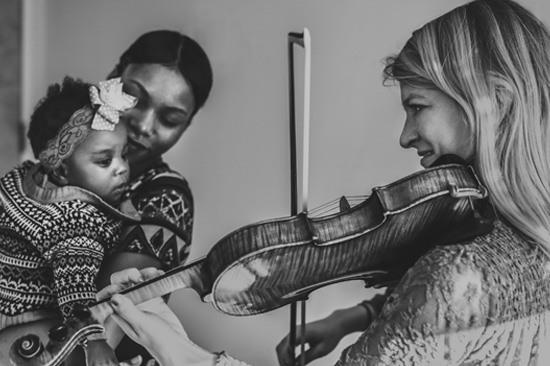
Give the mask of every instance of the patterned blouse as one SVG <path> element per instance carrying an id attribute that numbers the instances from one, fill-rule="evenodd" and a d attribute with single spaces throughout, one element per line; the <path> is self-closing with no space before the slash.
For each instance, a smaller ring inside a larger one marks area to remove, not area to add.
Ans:
<path id="1" fill-rule="evenodd" d="M 386 302 L 379 317 L 360 337 L 357 342 L 344 351 L 337 365 L 399 365 L 416 366 L 470 365 L 531 366 L 547 364 L 550 359 L 550 262 L 548 257 L 534 245 L 529 243 L 520 233 L 503 222 L 497 221 L 492 232 L 474 239 L 467 243 L 437 247 L 426 254 L 409 270 Z"/>
<path id="2" fill-rule="evenodd" d="M 158 258 L 162 264 L 162 268 L 166 270 L 185 262 L 189 255 L 192 233 L 194 209 L 192 193 L 186 180 L 176 172 L 170 169 L 160 158 L 152 167 L 133 180 L 125 196 L 130 199 L 143 219 L 139 225 L 128 225 L 123 230 L 123 239 L 117 250 L 145 254 Z"/>

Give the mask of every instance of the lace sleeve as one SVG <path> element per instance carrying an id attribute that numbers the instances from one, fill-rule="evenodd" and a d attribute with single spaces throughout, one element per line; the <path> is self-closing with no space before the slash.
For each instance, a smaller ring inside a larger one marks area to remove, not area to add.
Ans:
<path id="1" fill-rule="evenodd" d="M 461 251 L 447 251 L 445 249 L 428 254 L 409 270 L 395 290 L 390 296 L 377 320 L 363 333 L 355 344 L 346 349 L 339 360 L 338 365 L 420 365 L 424 366 L 457 365 L 467 356 L 479 338 L 487 317 L 485 303 L 487 299 L 484 293 L 482 273 L 466 261 L 460 262 Z"/>

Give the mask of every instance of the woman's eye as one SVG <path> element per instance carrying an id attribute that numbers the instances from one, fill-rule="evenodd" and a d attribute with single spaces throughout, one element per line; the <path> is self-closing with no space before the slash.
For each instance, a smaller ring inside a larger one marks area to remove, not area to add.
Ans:
<path id="1" fill-rule="evenodd" d="M 178 117 L 174 117 L 173 116 L 169 117 L 161 117 L 160 119 L 162 123 L 163 124 L 167 126 L 176 127 L 174 126 L 179 126 L 183 124 L 187 123 L 187 118 Z"/>
<path id="2" fill-rule="evenodd" d="M 136 98 L 136 106 L 141 105 L 143 105 L 143 99 L 142 101 L 140 90 L 132 86 L 126 87 L 126 83 L 124 87 L 123 85 L 123 91 L 127 94 Z"/>
<path id="3" fill-rule="evenodd" d="M 164 125 L 170 126 L 174 126 L 179 124 L 178 122 L 171 119 L 163 118 L 161 120 Z"/>
<path id="4" fill-rule="evenodd" d="M 146 104 L 142 98 L 138 95 L 134 95 L 130 93 L 127 93 L 131 95 L 135 98 L 135 103 L 132 109 L 144 109 L 146 106 Z"/>
<path id="5" fill-rule="evenodd" d="M 420 112 L 425 106 L 424 105 L 416 104 L 410 104 L 409 106 L 408 104 L 408 109 L 414 114 L 416 114 Z"/>
<path id="6" fill-rule="evenodd" d="M 129 86 L 126 82 L 124 85 L 123 83 L 123 92 L 135 97 L 138 97 L 139 91 L 136 87 Z"/>
<path id="7" fill-rule="evenodd" d="M 136 107 L 143 107 L 145 104 L 144 100 L 138 96 L 135 96 L 136 100 L 135 108 Z"/>

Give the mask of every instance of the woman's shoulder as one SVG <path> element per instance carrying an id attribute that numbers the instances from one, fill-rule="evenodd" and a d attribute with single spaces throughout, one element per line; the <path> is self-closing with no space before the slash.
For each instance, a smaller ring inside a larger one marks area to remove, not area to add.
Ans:
<path id="1" fill-rule="evenodd" d="M 500 220 L 495 220 L 493 230 L 488 233 L 475 237 L 463 242 L 449 245 L 440 245 L 428 252 L 419 260 L 415 266 L 417 268 L 427 267 L 442 270 L 465 266 L 475 268 L 483 268 L 489 266 L 495 270 L 505 268 L 512 262 L 517 263 L 529 262 L 530 264 L 536 257 L 542 266 L 545 258 L 541 250 L 516 229 L 510 225 Z"/>
<path id="2" fill-rule="evenodd" d="M 511 226 L 498 221 L 491 232 L 462 243 L 435 247 L 419 259 L 408 271 L 387 300 L 379 317 L 364 334 L 359 342 L 347 351 L 346 357 L 368 352 L 373 358 L 389 360 L 402 359 L 409 360 L 411 364 L 467 364 L 479 362 L 492 363 L 504 354 L 517 355 L 517 351 L 531 353 L 531 345 L 543 344 L 548 341 L 540 327 L 550 310 L 550 280 L 547 257 Z M 518 342 L 522 338 L 526 343 Z"/>
<path id="3" fill-rule="evenodd" d="M 500 221 L 496 221 L 493 232 L 477 237 L 463 243 L 436 247 L 421 257 L 407 273 L 400 284 L 402 291 L 421 289 L 424 296 L 433 300 L 434 304 L 442 305 L 451 313 L 463 313 L 475 309 L 477 314 L 483 314 L 484 321 L 503 321 L 503 317 L 515 319 L 531 315 L 541 309 L 550 310 L 550 261 L 543 251 L 530 242 L 514 228 Z"/>

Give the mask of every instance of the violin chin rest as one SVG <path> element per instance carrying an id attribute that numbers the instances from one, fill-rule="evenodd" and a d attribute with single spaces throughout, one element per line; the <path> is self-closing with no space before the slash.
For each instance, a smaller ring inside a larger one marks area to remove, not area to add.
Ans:
<path id="1" fill-rule="evenodd" d="M 446 154 L 441 156 L 432 163 L 430 167 L 434 167 L 447 164 L 452 164 L 469 165 L 467 161 L 456 155 L 452 154 Z"/>
<path id="2" fill-rule="evenodd" d="M 439 245 L 448 245 L 461 243 L 466 242 L 478 236 L 487 234 L 491 232 L 494 228 L 494 220 L 486 218 L 484 218 L 476 212 L 474 216 L 455 230 L 452 230 L 441 240 Z"/>

